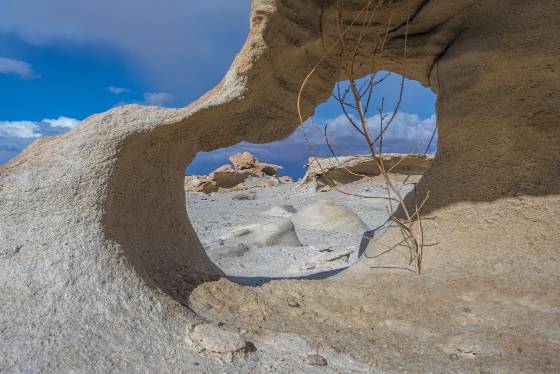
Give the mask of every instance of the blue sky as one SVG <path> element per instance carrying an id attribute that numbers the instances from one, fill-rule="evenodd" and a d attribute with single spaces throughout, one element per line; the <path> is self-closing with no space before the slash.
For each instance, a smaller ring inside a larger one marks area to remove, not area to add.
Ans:
<path id="1" fill-rule="evenodd" d="M 172 107 L 184 106 L 197 98 L 220 81 L 247 36 L 250 4 L 248 0 L 211 0 L 200 2 L 177 0 L 152 1 L 148 0 L 95 0 L 1 0 L 0 5 L 0 163 L 7 161 L 40 136 L 57 134 L 67 131 L 86 117 L 124 103 L 139 103 Z M 296 131 L 289 139 L 269 145 L 242 144 L 231 148 L 200 154 L 189 167 L 189 172 L 195 174 L 206 173 L 226 162 L 228 154 L 235 151 L 251 150 L 263 161 L 284 165 L 284 174 L 299 176 L 303 173 L 302 166 L 310 155 L 302 139 L 301 131 Z M 404 101 L 398 119 L 394 138 L 387 151 L 411 151 L 412 143 L 422 142 L 434 120 L 435 95 L 415 82 L 407 82 Z M 337 105 L 331 101 L 318 108 L 312 123 L 324 125 L 327 121 L 337 141 L 357 152 L 363 151 L 358 139 L 346 130 Z M 380 92 L 389 102 L 397 96 L 399 80 L 396 76 L 385 82 Z M 325 150 L 317 138 L 317 154 L 323 154 Z M 310 120 L 305 128 L 315 129 Z"/>

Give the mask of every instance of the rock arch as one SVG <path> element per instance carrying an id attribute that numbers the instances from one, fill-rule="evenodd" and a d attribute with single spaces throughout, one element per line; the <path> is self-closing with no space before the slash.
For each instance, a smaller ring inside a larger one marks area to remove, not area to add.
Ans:
<path id="1" fill-rule="evenodd" d="M 269 142 L 289 135 L 298 124 L 295 102 L 302 81 L 323 53 L 322 33 L 327 46 L 335 42 L 333 1 L 255 0 L 252 7 L 250 36 L 220 85 L 186 108 L 173 110 L 129 105 L 89 118 L 74 130 L 60 137 L 40 139 L 5 167 L 0 178 L 0 282 L 2 289 L 0 312 L 4 339 L 0 346 L 0 368 L 87 369 L 93 365 L 103 368 L 176 370 L 199 359 L 184 342 L 185 328 L 201 319 L 186 306 L 190 291 L 202 282 L 223 275 L 206 257 L 184 211 L 183 168 L 199 150 L 210 150 L 243 141 Z M 542 37 L 559 31 L 560 6 L 556 0 L 542 0 L 529 7 L 524 1 L 443 1 L 399 0 L 380 8 L 379 19 L 394 19 L 384 58 L 379 61 L 379 69 L 395 71 L 429 86 L 438 93 L 439 154 L 419 186 L 420 193 L 431 192 L 427 212 L 435 216 L 426 229 L 437 245 L 425 260 L 433 274 L 452 268 L 466 274 L 487 269 L 509 276 L 517 272 L 540 272 L 550 279 L 558 270 L 557 262 L 543 260 L 558 255 L 560 231 L 555 222 L 560 214 L 560 149 L 558 60 L 560 48 L 555 37 Z M 335 67 L 327 61 L 319 66 L 303 93 L 303 108 L 306 115 L 328 97 L 336 78 Z M 370 263 L 365 261 L 339 280 L 370 274 Z M 366 1 L 346 1 L 347 16 L 353 20 Z M 410 14 L 408 59 L 402 61 L 403 34 Z M 371 29 L 372 37 L 383 31 L 382 22 Z M 323 24 L 318 20 L 323 6 Z"/>

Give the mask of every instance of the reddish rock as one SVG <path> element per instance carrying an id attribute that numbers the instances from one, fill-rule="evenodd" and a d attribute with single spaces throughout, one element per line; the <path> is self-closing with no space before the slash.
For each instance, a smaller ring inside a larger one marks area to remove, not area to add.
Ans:
<path id="1" fill-rule="evenodd" d="M 248 152 L 243 152 L 241 153 L 237 153 L 230 156 L 229 155 L 229 159 L 233 166 L 237 171 L 255 168 L 256 160 L 252 154 Z"/>
<path id="2" fill-rule="evenodd" d="M 262 163 L 256 160 L 252 154 L 248 152 L 233 154 L 229 158 L 232 164 L 222 165 L 207 176 L 185 176 L 185 191 L 203 192 L 207 193 L 223 191 L 240 191 L 255 187 L 269 187 L 284 183 L 292 183 L 291 177 L 276 177 L 277 172 L 281 167 L 277 165 Z"/>
<path id="3" fill-rule="evenodd" d="M 259 171 L 267 175 L 276 175 L 281 167 L 273 164 L 261 163 L 255 159 L 255 158 L 251 153 L 247 152 L 243 152 L 241 153 L 237 153 L 230 156 L 229 159 L 233 166 L 236 171 L 249 170 L 254 170 Z"/>

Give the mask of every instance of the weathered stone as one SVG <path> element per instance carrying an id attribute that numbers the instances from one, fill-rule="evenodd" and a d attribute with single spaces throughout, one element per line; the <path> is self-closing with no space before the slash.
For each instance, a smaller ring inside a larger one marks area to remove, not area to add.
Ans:
<path id="1" fill-rule="evenodd" d="M 232 353 L 244 350 L 246 346 L 245 340 L 238 334 L 231 331 L 224 330 L 213 324 L 200 324 L 195 326 L 193 330 L 190 334 L 192 341 L 199 345 L 205 350 L 216 353 Z"/>
<path id="2" fill-rule="evenodd" d="M 322 356 L 318 354 L 314 354 L 306 356 L 305 361 L 308 365 L 317 366 L 327 366 L 327 360 Z"/>
<path id="3" fill-rule="evenodd" d="M 354 212 L 347 208 L 338 204 L 332 200 L 320 200 L 302 209 L 298 212 L 290 217 L 293 223 L 299 228 L 308 228 L 325 231 L 330 231 L 346 233 L 363 234 L 367 229 L 366 225 Z"/>
<path id="4" fill-rule="evenodd" d="M 280 166 L 276 165 L 258 162 L 252 154 L 248 152 L 244 152 L 242 153 L 238 153 L 230 156 L 229 159 L 233 166 L 236 171 L 249 170 L 255 170 L 271 176 L 276 175 L 281 168 Z"/>
<path id="5" fill-rule="evenodd" d="M 310 158 L 306 165 L 307 171 L 300 183 L 318 182 L 324 185 L 338 185 L 345 184 L 357 181 L 367 177 L 379 176 L 381 174 L 378 166 L 379 158 L 374 159 L 370 156 L 344 156 L 335 158 Z M 429 167 L 433 160 L 433 156 L 429 155 L 405 154 L 400 154 L 388 153 L 383 155 L 381 159 L 386 170 L 392 174 L 413 175 L 422 175 Z"/>
<path id="6" fill-rule="evenodd" d="M 295 308 L 300 306 L 299 301 L 298 303 L 297 299 L 293 298 L 289 298 L 288 301 L 288 306 Z"/>
<path id="7" fill-rule="evenodd" d="M 230 156 L 229 155 L 229 159 L 235 169 L 239 171 L 242 170 L 251 169 L 255 168 L 256 161 L 254 157 L 251 153 L 247 152 L 242 153 L 237 153 Z"/>
<path id="8" fill-rule="evenodd" d="M 240 227 L 233 230 L 224 237 L 224 240 L 235 240 L 244 244 L 250 247 L 254 246 L 258 247 L 263 246 L 292 246 L 290 247 L 302 246 L 295 231 L 294 224 L 288 219 L 280 219 L 275 221 L 259 224 L 254 224 Z"/>

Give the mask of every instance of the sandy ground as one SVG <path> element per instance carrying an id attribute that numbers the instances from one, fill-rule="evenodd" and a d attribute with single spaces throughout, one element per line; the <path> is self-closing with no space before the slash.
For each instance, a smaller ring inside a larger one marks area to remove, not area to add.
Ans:
<path id="1" fill-rule="evenodd" d="M 230 244 L 219 239 L 238 226 L 273 221 L 279 218 L 270 216 L 265 213 L 273 207 L 288 204 L 299 210 L 320 199 L 333 200 L 355 212 L 371 230 L 383 224 L 388 216 L 386 204 L 383 200 L 367 199 L 346 195 L 334 190 L 323 192 L 316 192 L 313 186 L 293 183 L 273 187 L 261 188 L 254 188 L 248 191 L 216 193 L 209 195 L 202 193 L 187 193 L 187 209 L 192 223 L 210 257 L 228 275 L 238 277 L 240 281 L 257 282 L 262 278 L 296 278 L 313 274 L 317 277 L 329 275 L 347 267 L 356 261 L 362 236 L 355 234 L 296 228 L 298 237 L 303 245 L 298 247 L 264 247 L 252 248 L 241 256 L 222 256 L 221 249 L 231 248 Z M 356 194 L 385 196 L 386 192 L 383 183 L 376 181 L 367 181 L 344 186 L 344 190 Z M 238 200 L 240 195 L 249 196 L 255 200 Z M 349 251 L 351 255 L 336 259 L 339 255 Z"/>
<path id="2" fill-rule="evenodd" d="M 299 210 L 320 198 L 333 199 L 356 212 L 371 229 L 380 225 L 388 218 L 383 201 L 354 198 L 334 191 L 316 192 L 311 188 L 295 184 L 255 190 L 256 199 L 240 201 L 232 199 L 237 193 L 226 193 L 210 195 L 188 194 L 188 210 L 195 228 L 213 259 L 231 278 L 205 283 L 195 289 L 190 297 L 190 307 L 201 316 L 230 330 L 242 332 L 245 338 L 255 343 L 258 353 L 266 350 L 266 339 L 275 334 L 288 334 L 306 339 L 318 353 L 337 352 L 328 358 L 329 364 L 340 357 L 351 358 L 365 367 L 341 370 L 339 366 L 336 372 L 407 372 L 411 373 L 440 372 L 469 373 L 497 372 L 556 373 L 560 367 L 557 351 L 560 346 L 558 276 L 528 271 L 521 274 L 443 268 L 425 274 L 420 278 L 407 273 L 370 271 L 354 272 L 352 268 L 330 278 L 356 261 L 360 236 L 329 233 L 318 230 L 299 230 L 298 235 L 304 246 L 293 248 L 271 247 L 253 248 L 242 257 L 220 257 L 218 238 L 234 226 L 270 220 L 263 213 L 275 205 L 290 204 Z M 353 192 L 383 193 L 383 184 L 371 181 L 346 187 Z M 353 251 L 349 259 L 326 263 L 323 257 L 349 249 Z M 279 359 L 273 359 L 275 367 L 282 364 Z M 316 268 L 306 269 L 308 264 L 314 264 Z M 283 345 L 273 338 L 275 346 Z"/>

